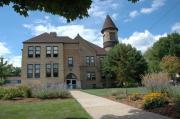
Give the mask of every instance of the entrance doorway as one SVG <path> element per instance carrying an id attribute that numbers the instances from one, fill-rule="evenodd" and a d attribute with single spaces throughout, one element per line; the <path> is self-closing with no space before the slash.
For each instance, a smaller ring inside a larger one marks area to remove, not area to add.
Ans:
<path id="1" fill-rule="evenodd" d="M 76 80 L 77 78 L 76 77 L 73 73 L 69 73 L 66 77 L 66 85 L 67 89 L 75 89 L 76 87 Z"/>

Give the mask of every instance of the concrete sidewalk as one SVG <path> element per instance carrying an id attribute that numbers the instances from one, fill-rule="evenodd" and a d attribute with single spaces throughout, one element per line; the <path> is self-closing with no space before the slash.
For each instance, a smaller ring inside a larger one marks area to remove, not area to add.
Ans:
<path id="1" fill-rule="evenodd" d="M 153 113 L 144 111 L 127 105 L 117 102 L 113 101 L 100 97 L 86 93 L 79 91 L 71 91 L 72 96 L 76 99 L 89 114 L 95 119 L 170 119 L 170 118 Z"/>

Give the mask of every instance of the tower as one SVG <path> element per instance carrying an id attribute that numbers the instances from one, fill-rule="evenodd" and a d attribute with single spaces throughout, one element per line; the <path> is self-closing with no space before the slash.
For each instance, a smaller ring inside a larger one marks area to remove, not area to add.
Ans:
<path id="1" fill-rule="evenodd" d="M 118 29 L 114 23 L 109 15 L 107 15 L 102 29 L 101 32 L 103 35 L 103 47 L 104 47 L 106 51 L 108 51 L 115 46 L 118 42 Z"/>

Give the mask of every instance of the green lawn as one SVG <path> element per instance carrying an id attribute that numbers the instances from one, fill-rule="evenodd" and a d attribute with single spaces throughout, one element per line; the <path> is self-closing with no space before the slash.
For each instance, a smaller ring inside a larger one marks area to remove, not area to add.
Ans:
<path id="1" fill-rule="evenodd" d="M 105 89 L 91 89 L 81 90 L 83 91 L 94 95 L 101 96 L 108 96 L 112 94 L 112 92 L 116 92 L 119 91 L 123 93 L 124 91 L 125 93 L 125 88 L 107 88 Z M 144 87 L 140 87 L 136 88 L 127 88 L 128 94 L 136 93 L 143 94 L 147 93 L 149 91 Z M 174 87 L 173 85 L 172 89 L 178 93 L 180 94 L 180 86 Z"/>
<path id="2" fill-rule="evenodd" d="M 92 94 L 99 96 L 107 96 L 111 94 L 113 92 L 119 91 L 124 92 L 125 92 L 125 88 L 107 88 L 105 89 L 90 89 L 82 90 L 82 91 Z M 136 88 L 127 88 L 128 94 L 136 93 L 143 94 L 147 92 L 147 89 L 145 88 L 140 87 Z"/>
<path id="3" fill-rule="evenodd" d="M 67 99 L 63 100 L 60 99 L 56 100 L 49 100 L 38 102 L 15 103 L 0 103 L 0 119 L 92 119 L 80 105 L 76 100 L 72 99 Z"/>

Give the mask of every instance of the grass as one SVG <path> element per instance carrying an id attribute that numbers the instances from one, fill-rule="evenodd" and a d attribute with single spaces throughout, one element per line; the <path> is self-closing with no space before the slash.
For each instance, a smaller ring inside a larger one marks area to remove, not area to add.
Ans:
<path id="1" fill-rule="evenodd" d="M 121 92 L 125 92 L 126 89 L 124 88 L 106 88 L 104 89 L 91 89 L 81 90 L 83 91 L 94 95 L 101 96 L 108 96 L 113 92 L 120 91 Z M 147 89 L 142 87 L 137 87 L 139 88 L 127 88 L 128 94 L 136 93 L 143 94 L 147 93 Z"/>
<path id="2" fill-rule="evenodd" d="M 87 92 L 87 93 L 99 96 L 108 96 L 112 94 L 114 92 L 118 92 L 118 91 L 123 93 L 123 91 L 124 93 L 126 89 L 124 88 L 106 88 L 104 89 L 90 89 L 82 90 L 83 92 Z M 144 87 L 137 87 L 133 88 L 127 88 L 128 94 L 138 93 L 139 94 L 145 94 L 149 91 Z M 172 89 L 175 91 L 178 91 L 179 95 L 180 93 L 180 86 L 176 86 L 175 88 L 173 85 Z"/>
<path id="3" fill-rule="evenodd" d="M 39 102 L 34 102 L 16 103 L 1 103 L 0 106 L 0 119 L 92 119 L 87 113 L 80 105 L 76 100 L 72 99 L 66 99 L 64 100 L 58 99 L 56 100 L 47 100 Z"/>

